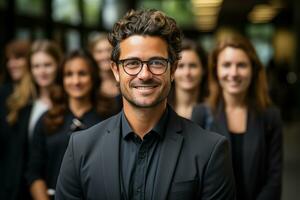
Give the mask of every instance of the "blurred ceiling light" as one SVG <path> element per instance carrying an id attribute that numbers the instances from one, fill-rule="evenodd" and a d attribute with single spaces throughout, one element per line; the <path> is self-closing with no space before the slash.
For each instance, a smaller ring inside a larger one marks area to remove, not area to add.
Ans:
<path id="1" fill-rule="evenodd" d="M 204 16 L 217 15 L 220 10 L 220 7 L 193 7 L 192 10 L 194 14 L 195 15 L 200 16 Z"/>
<path id="2" fill-rule="evenodd" d="M 209 31 L 213 30 L 216 26 L 217 24 L 217 20 L 219 12 L 220 11 L 223 0 L 191 0 L 193 13 L 195 16 L 195 22 L 197 29 L 198 29 L 202 31 Z"/>
<path id="3" fill-rule="evenodd" d="M 196 20 L 195 25 L 196 23 L 196 28 L 202 31 L 209 31 L 213 30 L 216 26 L 216 20 L 214 19 L 209 19 L 211 18 L 205 19 L 207 18 L 202 19 L 204 18 L 200 18 Z"/>
<path id="4" fill-rule="evenodd" d="M 251 11 L 248 16 L 249 20 L 253 23 L 265 23 L 270 21 L 275 17 L 278 12 L 278 9 L 271 5 L 265 4 L 258 4 L 260 5 L 256 5 Z"/>
<path id="5" fill-rule="evenodd" d="M 200 17 L 196 18 L 196 23 L 199 24 L 216 23 L 217 21 L 217 17 L 215 16 L 208 16 L 210 17 L 206 16 L 208 17 Z"/>
<path id="6" fill-rule="evenodd" d="M 194 6 L 199 7 L 209 7 L 214 6 L 212 7 L 219 6 L 222 4 L 223 0 L 191 0 L 191 2 Z"/>

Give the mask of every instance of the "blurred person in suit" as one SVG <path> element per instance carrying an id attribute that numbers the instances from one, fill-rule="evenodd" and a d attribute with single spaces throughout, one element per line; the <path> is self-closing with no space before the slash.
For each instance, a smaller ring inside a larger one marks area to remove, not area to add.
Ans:
<path id="1" fill-rule="evenodd" d="M 49 199 L 54 199 L 56 182 L 58 175 L 62 159 L 66 149 L 71 134 L 76 131 L 88 128 L 101 121 L 102 117 L 99 108 L 99 100 L 101 96 L 99 92 L 101 81 L 98 75 L 98 67 L 96 62 L 88 51 L 82 50 L 75 50 L 66 55 L 59 69 L 58 84 L 50 88 L 50 95 L 52 107 L 39 119 L 35 128 L 32 143 L 30 150 L 29 161 L 26 175 L 30 188 L 31 194 L 34 200 Z"/>
<path id="2" fill-rule="evenodd" d="M 198 44 L 194 41 L 189 39 L 184 39 L 182 42 L 182 50 L 180 54 L 181 58 L 178 62 L 178 65 L 174 75 L 174 81 L 168 99 L 169 104 L 173 107 L 177 114 L 190 120 L 192 113 L 193 107 L 197 104 L 203 102 L 205 98 L 208 94 L 207 79 L 207 55 L 203 48 Z"/>
<path id="3" fill-rule="evenodd" d="M 102 101 L 101 106 L 102 112 L 105 113 L 104 117 L 107 118 L 117 113 L 121 110 L 122 106 L 122 102 L 118 86 L 110 67 L 111 63 L 111 57 L 112 47 L 107 38 L 107 33 L 99 33 L 91 37 L 89 44 L 89 49 L 92 54 L 97 62 L 99 69 L 99 75 L 102 81 L 100 89 L 103 98 L 99 101 Z"/>
<path id="4" fill-rule="evenodd" d="M 204 127 L 225 136 L 230 142 L 233 166 L 235 176 L 237 192 L 237 199 L 250 200 L 281 200 L 282 171 L 282 158 L 283 154 L 282 139 L 282 123 L 279 110 L 272 106 L 268 93 L 266 76 L 264 67 L 259 60 L 254 48 L 248 39 L 240 35 L 233 35 L 224 38 L 218 42 L 212 53 L 209 67 L 210 89 L 210 93 L 207 104 L 201 104 L 195 107 L 192 114 L 192 120 Z"/>

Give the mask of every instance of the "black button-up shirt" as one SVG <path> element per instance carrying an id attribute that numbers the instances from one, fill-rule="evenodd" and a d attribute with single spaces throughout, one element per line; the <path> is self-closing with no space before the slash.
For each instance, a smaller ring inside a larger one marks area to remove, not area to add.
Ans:
<path id="1" fill-rule="evenodd" d="M 168 118 L 168 108 L 166 110 L 158 122 L 153 129 L 144 136 L 143 140 L 137 135 L 133 131 L 128 122 L 123 112 L 121 120 L 122 126 L 121 151 L 120 156 L 121 154 L 121 187 L 122 195 L 123 199 L 129 200 L 148 200 L 152 199 L 158 165 L 161 146 L 161 141 L 163 140 L 165 133 L 165 129 Z"/>

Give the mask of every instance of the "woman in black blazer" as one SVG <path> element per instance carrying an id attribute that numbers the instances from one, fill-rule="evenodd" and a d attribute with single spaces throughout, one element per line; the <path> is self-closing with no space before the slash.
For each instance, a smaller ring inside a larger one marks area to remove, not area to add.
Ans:
<path id="1" fill-rule="evenodd" d="M 210 67 L 210 93 L 207 104 L 198 105 L 193 109 L 192 120 L 196 122 L 205 128 L 212 130 L 225 136 L 230 141 L 231 147 L 233 166 L 235 175 L 238 200 L 276 200 L 281 198 L 282 166 L 282 129 L 280 113 L 277 109 L 271 106 L 271 102 L 268 94 L 265 71 L 251 43 L 245 38 L 241 36 L 229 36 L 219 41 L 212 53 Z"/>
<path id="2" fill-rule="evenodd" d="M 68 144 L 70 134 L 75 131 L 88 128 L 99 122 L 103 119 L 99 110 L 99 103 L 98 99 L 101 98 L 99 92 L 100 80 L 98 74 L 98 68 L 96 63 L 91 54 L 86 51 L 79 50 L 72 52 L 66 56 L 58 72 L 58 84 L 50 88 L 50 97 L 52 102 L 52 106 L 40 119 L 35 127 L 26 176 L 30 187 L 31 196 L 35 199 L 52 199 L 54 196 L 56 183 L 62 159 Z"/>
<path id="3" fill-rule="evenodd" d="M 28 106 L 35 90 L 30 75 L 30 71 L 26 61 L 27 56 L 30 49 L 30 42 L 26 40 L 20 40 L 16 39 L 8 43 L 5 49 L 5 58 L 4 77 L 2 85 L 0 87 L 0 199 L 6 199 L 15 200 L 20 199 L 24 200 L 29 198 L 28 191 L 25 183 L 24 172 L 27 154 L 27 137 L 23 134 L 27 127 L 26 120 L 29 115 L 29 111 Z"/>

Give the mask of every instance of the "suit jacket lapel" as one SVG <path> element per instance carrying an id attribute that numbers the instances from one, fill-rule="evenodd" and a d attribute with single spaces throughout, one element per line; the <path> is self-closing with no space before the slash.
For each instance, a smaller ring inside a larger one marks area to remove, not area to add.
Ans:
<path id="1" fill-rule="evenodd" d="M 250 163 L 255 163 L 257 162 L 256 157 L 258 152 L 254 151 L 254 149 L 259 149 L 258 147 L 260 139 L 259 139 L 264 134 L 259 130 L 263 130 L 263 119 L 260 115 L 256 115 L 253 111 L 252 113 L 250 109 L 249 111 L 248 109 L 246 130 L 243 141 L 243 173 L 245 178 L 244 182 L 249 184 L 246 184 L 252 186 L 256 183 L 251 183 L 252 178 L 253 174 L 251 173 L 253 165 Z M 214 121 L 212 126 L 212 130 L 223 135 L 229 140 L 230 146 L 230 152 L 232 152 L 232 147 L 230 132 L 229 134 L 227 123 L 227 118 L 225 113 L 224 110 L 219 110 L 216 120 L 217 121 Z"/>
<path id="2" fill-rule="evenodd" d="M 216 119 L 213 121 L 212 126 L 212 131 L 213 131 L 220 134 L 224 136 L 228 139 L 230 146 L 231 149 L 231 144 L 230 135 L 228 130 L 227 119 L 226 115 L 223 109 L 220 108 L 216 116 Z"/>
<path id="3" fill-rule="evenodd" d="M 120 127 L 120 114 L 119 114 L 113 119 L 112 119 L 105 133 L 100 154 L 101 154 L 101 160 L 103 179 L 105 184 L 105 188 L 106 194 L 107 199 L 121 199 L 120 184 L 120 174 L 119 176 L 120 168 L 119 155 Z"/>
<path id="4" fill-rule="evenodd" d="M 172 181 L 174 172 L 176 168 L 178 158 L 179 158 L 182 146 L 183 136 L 178 133 L 182 131 L 181 123 L 179 118 L 175 112 L 169 107 L 169 119 L 168 123 L 166 127 L 166 132 L 165 137 L 162 143 L 159 161 L 156 178 L 155 182 L 154 195 L 154 199 L 167 199 L 168 192 Z"/>
<path id="5" fill-rule="evenodd" d="M 252 185 L 255 183 L 251 183 L 251 180 L 255 180 L 252 178 L 253 174 L 248 172 L 254 171 L 253 170 L 253 163 L 254 163 L 258 162 L 257 157 L 257 153 L 262 153 L 260 152 L 255 151 L 255 149 L 260 149 L 259 146 L 258 148 L 260 139 L 264 134 L 261 130 L 263 130 L 263 119 L 261 115 L 257 115 L 249 110 L 248 113 L 247 128 L 246 133 L 244 137 L 243 157 L 244 159 L 243 163 L 244 165 L 243 166 L 245 181 L 248 185 Z"/>

